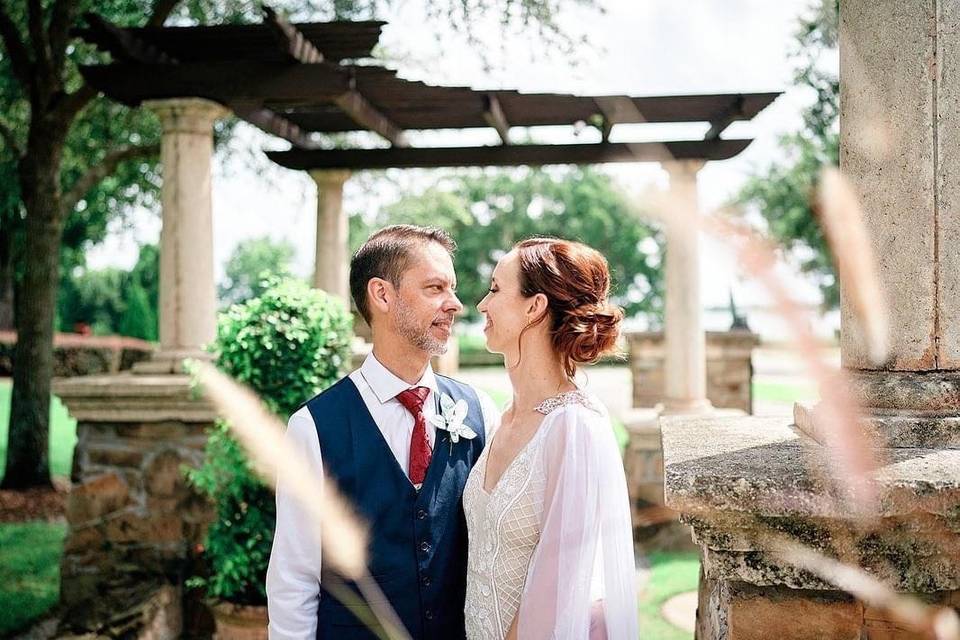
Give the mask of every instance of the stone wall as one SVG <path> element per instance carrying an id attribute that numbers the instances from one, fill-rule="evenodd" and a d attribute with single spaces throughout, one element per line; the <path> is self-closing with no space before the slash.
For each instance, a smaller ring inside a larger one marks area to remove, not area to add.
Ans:
<path id="1" fill-rule="evenodd" d="M 167 626 L 151 633 L 151 637 L 180 637 L 182 619 L 192 625 L 191 610 L 196 603 L 181 601 L 181 585 L 200 565 L 196 559 L 212 514 L 211 507 L 185 483 L 183 467 L 201 465 L 207 430 L 215 420 L 212 408 L 192 394 L 186 376 L 123 376 L 77 378 L 59 383 L 56 390 L 78 422 L 78 437 L 66 510 L 68 530 L 61 567 L 62 631 L 93 631 L 108 637 L 123 637 L 141 632 L 158 600 L 171 600 L 170 592 L 177 595 L 160 618 L 151 614 L 152 625 Z"/>
<path id="2" fill-rule="evenodd" d="M 707 382 L 707 396 L 714 407 L 739 409 L 752 414 L 752 393 L 751 389 L 752 371 L 751 354 L 754 347 L 759 344 L 759 336 L 747 331 L 732 331 L 728 332 L 706 332 Z M 632 332 L 627 334 L 630 365 L 633 383 L 633 407 L 653 407 L 664 400 L 664 340 L 662 332 Z"/>
<path id="3" fill-rule="evenodd" d="M 54 337 L 54 377 L 68 377 L 114 373 L 131 369 L 135 364 L 148 359 L 155 350 L 155 345 L 144 340 L 119 336 L 92 336 L 64 333 L 56 333 Z M 16 345 L 16 333 L 12 331 L 0 331 L 0 377 L 11 377 L 13 373 L 13 361 Z"/>
<path id="4" fill-rule="evenodd" d="M 887 612 L 867 605 L 842 592 L 774 587 L 759 587 L 743 582 L 727 582 L 701 577 L 701 587 L 698 604 L 696 637 L 704 639 L 751 640 L 768 640 L 774 638 L 787 638 L 799 640 L 849 640 L 872 639 L 923 640 L 929 636 L 917 632 L 892 619 Z M 924 594 L 924 601 L 955 607 L 960 606 L 960 592 L 942 592 L 934 595 Z M 795 623 L 802 620 L 802 625 Z"/>

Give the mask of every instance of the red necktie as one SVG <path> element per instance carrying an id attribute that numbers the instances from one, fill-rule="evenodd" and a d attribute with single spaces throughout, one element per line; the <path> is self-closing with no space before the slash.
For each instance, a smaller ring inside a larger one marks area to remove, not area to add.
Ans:
<path id="1" fill-rule="evenodd" d="M 417 387 L 400 392 L 396 397 L 401 403 L 414 417 L 415 423 L 411 438 L 409 460 L 409 479 L 418 488 L 422 485 L 431 459 L 432 453 L 426 433 L 426 419 L 422 410 L 423 405 L 430 392 L 429 387 Z"/>

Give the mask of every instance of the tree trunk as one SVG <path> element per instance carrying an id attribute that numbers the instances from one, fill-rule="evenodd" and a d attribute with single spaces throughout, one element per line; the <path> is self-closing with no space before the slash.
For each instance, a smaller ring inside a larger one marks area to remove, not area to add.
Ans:
<path id="1" fill-rule="evenodd" d="M 18 337 L 14 355 L 14 371 L 6 469 L 1 488 L 12 489 L 51 485 L 48 460 L 51 379 L 53 374 L 53 343 L 56 294 L 59 275 L 59 250 L 63 227 L 59 178 L 63 141 L 40 122 L 35 122 L 38 128 L 20 165 L 21 192 L 26 210 L 23 254 L 30 258 L 25 261 L 23 279 L 16 284 L 17 310 L 15 321 Z"/>
<path id="2" fill-rule="evenodd" d="M 13 299 L 14 267 L 12 239 L 13 239 L 13 230 L 6 226 L 0 229 L 0 331 L 14 330 L 14 303 Z"/>

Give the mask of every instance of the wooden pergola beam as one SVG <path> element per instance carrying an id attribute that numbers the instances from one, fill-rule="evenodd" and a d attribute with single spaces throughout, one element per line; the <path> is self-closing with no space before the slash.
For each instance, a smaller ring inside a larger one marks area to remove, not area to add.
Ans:
<path id="1" fill-rule="evenodd" d="M 361 126 L 376 133 L 389 142 L 394 147 L 402 148 L 409 147 L 409 143 L 403 130 L 395 124 L 367 100 L 364 95 L 355 89 L 351 89 L 333 98 L 334 104 Z"/>
<path id="2" fill-rule="evenodd" d="M 409 147 L 404 131 L 372 105 L 366 97 L 356 89 L 355 79 L 336 65 L 324 65 L 341 74 L 347 81 L 350 89 L 333 99 L 334 104 L 359 125 L 378 134 L 396 147 Z M 272 26 L 280 41 L 286 54 L 295 62 L 318 65 L 324 64 L 324 57 L 321 51 L 293 25 L 280 16 L 272 8 L 264 7 L 266 21 Z"/>
<path id="3" fill-rule="evenodd" d="M 80 70 L 85 79 L 95 88 L 126 104 L 135 106 L 144 100 L 193 96 L 211 99 L 226 105 L 232 102 L 248 102 L 261 103 L 266 95 L 275 103 L 300 104 L 313 101 L 329 101 L 350 90 L 349 79 L 342 73 L 325 65 L 294 65 L 278 63 L 243 61 L 221 61 L 172 64 L 132 65 L 118 64 L 81 66 Z"/>
<path id="4" fill-rule="evenodd" d="M 729 106 L 717 119 L 711 122 L 711 125 L 704 138 L 706 140 L 717 140 L 725 129 L 736 120 L 743 116 L 744 96 L 740 95 Z"/>
<path id="5" fill-rule="evenodd" d="M 483 95 L 484 107 L 484 118 L 488 125 L 497 131 L 504 145 L 510 145 L 510 140 L 509 133 L 510 125 L 506 118 L 499 101 L 496 96 L 489 94 Z"/>
<path id="6" fill-rule="evenodd" d="M 255 103 L 232 102 L 227 105 L 238 117 L 258 127 L 266 132 L 277 136 L 290 142 L 297 147 L 303 149 L 320 149 L 320 145 L 309 137 L 299 126 L 267 108 Z"/>
<path id="7" fill-rule="evenodd" d="M 325 58 L 322 52 L 314 46 L 312 42 L 300 31 L 270 7 L 264 5 L 263 10 L 265 17 L 265 22 L 271 26 L 285 54 L 293 61 L 308 64 L 316 64 L 324 62 Z"/>
<path id="8" fill-rule="evenodd" d="M 545 145 L 509 145 L 450 148 L 404 148 L 327 150 L 298 150 L 266 152 L 270 159 L 287 168 L 302 170 L 327 169 L 346 169 L 353 170 L 399 168 L 437 168 L 444 167 L 541 165 L 562 164 L 595 164 L 613 162 L 665 162 L 690 159 L 721 160 L 735 156 L 748 146 L 752 140 L 717 140 L 664 142 Z"/>
<path id="9" fill-rule="evenodd" d="M 83 17 L 88 25 L 88 29 L 78 29 L 74 32 L 81 35 L 86 39 L 96 42 L 111 52 L 116 59 L 124 62 L 154 64 L 173 64 L 177 62 L 176 58 L 135 36 L 127 30 L 108 21 L 97 14 L 88 11 Z"/>

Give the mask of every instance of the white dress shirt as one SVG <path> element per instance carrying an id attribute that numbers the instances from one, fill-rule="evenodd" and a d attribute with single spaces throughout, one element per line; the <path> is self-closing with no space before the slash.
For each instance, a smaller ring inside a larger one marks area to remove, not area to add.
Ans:
<path id="1" fill-rule="evenodd" d="M 310 516 L 280 482 L 276 490 L 276 527 L 266 579 L 269 621 L 269 637 L 273 640 L 314 640 L 316 635 L 321 565 L 321 551 L 319 542 L 308 534 L 312 527 Z M 425 386 L 431 389 L 422 410 L 427 420 L 427 436 L 432 448 L 436 437 L 436 428 L 430 424 L 429 417 L 436 413 L 437 380 L 429 364 L 418 384 L 410 385 L 390 371 L 370 353 L 361 367 L 350 374 L 351 379 L 405 475 L 409 472 L 410 442 L 414 426 L 414 417 L 396 398 L 397 394 L 412 387 Z M 323 466 L 318 435 L 309 409 L 305 406 L 293 414 L 288 421 L 286 437 L 298 449 L 305 452 L 308 465 L 318 478 L 323 478 Z M 475 389 L 479 398 L 485 431 L 485 442 L 489 441 L 500 420 L 500 411 L 487 394 Z"/>

